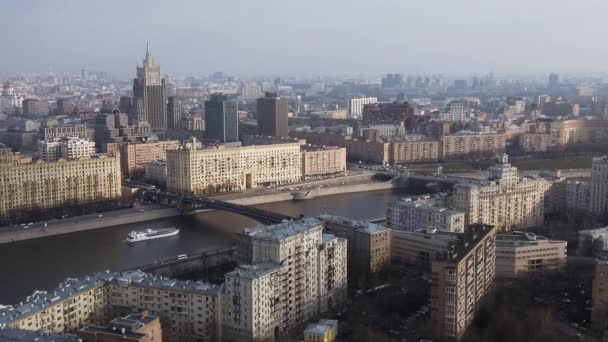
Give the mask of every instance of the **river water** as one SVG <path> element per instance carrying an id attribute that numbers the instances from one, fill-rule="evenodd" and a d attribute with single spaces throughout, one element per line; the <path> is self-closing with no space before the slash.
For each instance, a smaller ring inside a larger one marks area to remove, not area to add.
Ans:
<path id="1" fill-rule="evenodd" d="M 51 289 L 68 277 L 78 277 L 89 273 L 106 270 L 118 271 L 139 266 L 183 254 L 232 245 L 234 233 L 259 223 L 244 217 L 226 212 L 215 211 L 188 216 L 158 220 L 30 240 L 10 244 L 0 245 L 0 304 L 13 304 L 21 300 L 36 289 Z M 392 191 L 388 190 L 328 196 L 297 202 L 293 201 L 264 204 L 258 207 L 293 216 L 305 215 L 312 216 L 325 212 L 360 219 L 373 219 L 385 216 L 385 205 L 390 200 L 407 194 L 399 190 Z M 129 244 L 124 241 L 129 231 L 150 228 L 172 227 L 178 227 L 181 231 L 178 236 Z"/>

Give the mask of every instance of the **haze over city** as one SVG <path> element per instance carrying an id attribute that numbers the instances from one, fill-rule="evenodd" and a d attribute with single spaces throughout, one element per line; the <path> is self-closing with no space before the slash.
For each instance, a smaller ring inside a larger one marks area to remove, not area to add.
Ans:
<path id="1" fill-rule="evenodd" d="M 484 73 L 493 70 L 497 73 L 604 72 L 608 46 L 597 39 L 608 27 L 604 14 L 608 12 L 608 3 L 604 1 L 584 0 L 557 3 L 551 0 L 515 1 L 449 0 L 416 1 L 404 0 L 367 1 L 359 0 L 315 0 L 303 2 L 270 0 L 260 1 L 231 0 L 225 1 L 92 1 L 70 0 L 60 1 L 21 0 L 3 1 L 0 20 L 4 28 L 1 72 L 43 72 L 51 67 L 58 72 L 73 72 L 83 68 L 108 71 L 118 77 L 128 78 L 135 62 L 140 60 L 147 40 L 165 72 L 172 74 L 208 73 L 219 70 L 238 75 L 287 74 L 341 75 L 378 74 L 395 71 L 409 72 Z"/>

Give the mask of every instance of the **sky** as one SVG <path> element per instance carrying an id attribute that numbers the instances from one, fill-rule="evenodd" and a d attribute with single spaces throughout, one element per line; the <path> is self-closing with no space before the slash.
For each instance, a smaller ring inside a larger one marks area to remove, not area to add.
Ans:
<path id="1" fill-rule="evenodd" d="M 164 75 L 205 74 L 216 71 L 245 76 L 272 75 L 335 75 L 380 74 L 389 72 L 416 73 L 485 73 L 490 71 L 531 73 L 608 71 L 608 44 L 604 41 L 608 28 L 608 1 L 603 0 L 258 0 L 0 0 L 0 72 L 46 72 L 50 67 L 57 72 L 78 72 L 83 68 L 93 71 L 107 71 L 120 78 L 132 78 L 137 63 L 143 58 L 147 42 Z"/>

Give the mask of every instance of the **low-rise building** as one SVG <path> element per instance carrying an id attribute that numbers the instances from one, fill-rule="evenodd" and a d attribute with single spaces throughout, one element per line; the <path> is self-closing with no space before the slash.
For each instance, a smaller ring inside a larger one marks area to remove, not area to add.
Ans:
<path id="1" fill-rule="evenodd" d="M 319 217 L 324 223 L 327 231 L 337 236 L 347 240 L 348 247 L 349 273 L 354 274 L 363 274 L 379 272 L 391 262 L 391 237 L 389 229 L 380 225 L 364 221 L 359 221 L 350 219 L 343 217 L 324 214 Z"/>
<path id="2" fill-rule="evenodd" d="M 338 321 L 336 320 L 322 319 L 318 322 L 310 325 L 304 330 L 304 341 L 325 342 L 333 342 L 336 338 L 338 331 Z"/>
<path id="3" fill-rule="evenodd" d="M 127 142 L 109 143 L 105 146 L 108 153 L 114 153 L 119 152 L 121 157 L 121 167 L 124 177 L 130 177 L 139 175 L 145 172 L 145 164 L 158 160 L 166 160 L 166 152 L 169 150 L 175 150 L 179 148 L 179 142 L 176 140 L 167 140 L 165 141 L 133 142 Z"/>
<path id="4" fill-rule="evenodd" d="M 513 232 L 509 234 L 500 234 L 496 235 L 496 275 L 500 277 L 513 278 L 523 274 L 534 272 L 556 271 L 561 269 L 565 265 L 567 258 L 567 241 L 553 240 L 530 233 L 526 232 Z"/>
<path id="5" fill-rule="evenodd" d="M 134 341 L 141 342 L 162 342 L 162 330 L 159 317 L 149 314 L 146 309 L 140 313 L 135 314 L 130 314 L 124 317 L 113 319 L 108 326 L 104 326 L 88 325 L 75 332 L 83 341 L 90 342 L 130 342 Z"/>

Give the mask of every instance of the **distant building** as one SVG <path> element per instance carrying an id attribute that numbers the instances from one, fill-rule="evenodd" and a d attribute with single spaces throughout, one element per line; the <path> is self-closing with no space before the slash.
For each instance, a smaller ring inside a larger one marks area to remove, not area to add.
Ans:
<path id="1" fill-rule="evenodd" d="M 529 152 L 560 152 L 578 146 L 602 146 L 608 143 L 608 121 L 604 120 L 580 120 L 557 120 L 526 123 L 522 124 L 521 131 L 519 138 L 519 144 L 524 151 Z"/>
<path id="2" fill-rule="evenodd" d="M 218 93 L 212 94 L 209 100 L 205 102 L 205 118 L 206 130 L 205 138 L 211 140 L 215 140 L 221 142 L 227 142 L 238 141 L 239 139 L 238 124 L 238 105 L 236 100 L 229 100 L 225 95 Z"/>
<path id="3" fill-rule="evenodd" d="M 505 152 L 506 146 L 505 134 L 496 133 L 462 132 L 454 134 L 440 136 L 440 160 L 445 161 L 466 158 L 483 158 L 494 157 Z"/>
<path id="4" fill-rule="evenodd" d="M 349 274 L 356 275 L 379 272 L 391 262 L 391 235 L 389 229 L 380 225 L 368 222 L 354 220 L 343 217 L 325 214 L 318 217 L 324 222 L 326 230 L 330 233 L 347 240 L 348 248 L 348 264 Z"/>
<path id="5" fill-rule="evenodd" d="M 156 160 L 166 160 L 166 151 L 178 149 L 180 145 L 178 141 L 174 140 L 158 140 L 160 141 L 140 142 L 130 142 L 108 143 L 106 146 L 107 153 L 120 153 L 121 165 L 121 169 L 124 177 L 131 177 L 136 176 L 144 172 L 145 165 Z"/>
<path id="6" fill-rule="evenodd" d="M 348 107 L 350 116 L 355 118 L 359 118 L 362 116 L 364 107 L 369 104 L 374 104 L 378 102 L 378 99 L 375 97 L 367 97 L 363 98 L 356 98 L 350 99 L 349 103 L 349 107 Z"/>
<path id="7" fill-rule="evenodd" d="M 333 146 L 326 146 L 326 147 L 310 145 L 302 145 L 302 176 L 305 180 L 325 177 L 328 176 L 337 176 L 344 175 L 346 171 L 346 149 Z"/>
<path id="8" fill-rule="evenodd" d="M 334 342 L 338 333 L 338 321 L 336 320 L 322 319 L 318 322 L 313 324 L 308 325 L 304 332 L 304 341 L 319 342 Z"/>
<path id="9" fill-rule="evenodd" d="M 530 233 L 526 232 L 513 232 L 509 234 L 496 234 L 496 275 L 500 277 L 513 278 L 523 274 L 538 272 L 557 271 L 561 269 L 566 264 L 567 256 L 567 241 L 553 240 Z"/>
<path id="10" fill-rule="evenodd" d="M 364 106 L 362 117 L 364 123 L 369 124 L 400 124 L 406 120 L 406 118 L 414 114 L 414 108 L 410 106 L 407 102 L 399 103 L 398 101 L 393 103 L 373 103 Z"/>
<path id="11" fill-rule="evenodd" d="M 67 126 L 63 126 L 45 127 L 43 133 L 43 140 L 52 140 L 58 138 L 69 138 L 92 139 L 93 137 L 92 130 L 85 125 L 71 125 Z"/>
<path id="12" fill-rule="evenodd" d="M 69 98 L 61 98 L 63 99 L 58 99 L 56 103 L 56 114 L 59 115 L 68 115 L 72 113 L 75 108 L 74 104 L 73 99 Z"/>
<path id="13" fill-rule="evenodd" d="M 431 318 L 433 334 L 438 341 L 457 341 L 461 340 L 468 327 L 472 324 L 482 301 L 494 285 L 496 263 L 495 227 L 482 225 L 480 226 L 468 226 L 464 238 L 447 252 L 441 255 L 432 261 L 431 308 Z"/>
<path id="14" fill-rule="evenodd" d="M 554 73 L 551 73 L 549 76 L 548 84 L 548 88 L 553 89 L 557 88 L 559 85 L 559 75 Z"/>
<path id="15" fill-rule="evenodd" d="M 49 106 L 47 102 L 41 101 L 37 99 L 25 99 L 23 102 L 23 115 L 49 115 Z"/>
<path id="16" fill-rule="evenodd" d="M 592 255 L 598 252 L 608 252 L 608 227 L 604 227 L 602 228 L 593 229 L 585 230 L 581 230 L 577 232 L 578 238 L 578 250 L 580 254 L 585 255 Z"/>
<path id="17" fill-rule="evenodd" d="M 39 159 L 47 162 L 56 161 L 62 158 L 68 160 L 89 157 L 96 153 L 94 142 L 85 139 L 73 138 L 57 138 L 57 139 L 41 141 L 38 142 L 38 157 Z"/>
<path id="18" fill-rule="evenodd" d="M 163 130 L 167 128 L 166 99 L 166 91 L 165 80 L 161 78 L 160 68 L 154 61 L 148 48 L 141 67 L 137 65 L 137 76 L 133 82 L 133 104 L 138 122 L 148 122 L 153 130 Z"/>
<path id="19" fill-rule="evenodd" d="M 590 212 L 595 215 L 602 216 L 608 215 L 608 158 L 607 156 L 599 158 L 593 158 L 591 174 L 591 189 L 590 194 L 591 198 L 590 205 Z"/>
<path id="20" fill-rule="evenodd" d="M 158 161 L 153 161 L 149 163 L 145 164 L 145 175 L 144 177 L 147 181 L 164 186 L 166 186 L 167 180 L 167 165 L 166 161 L 162 160 L 156 160 Z"/>
<path id="21" fill-rule="evenodd" d="M 181 100 L 177 97 L 173 96 L 169 96 L 167 106 L 167 127 L 171 129 L 176 129 L 180 128 L 180 124 L 182 117 L 182 109 Z"/>
<path id="22" fill-rule="evenodd" d="M 273 93 L 267 93 L 265 97 L 259 98 L 257 101 L 257 112 L 258 134 L 264 136 L 285 137 L 289 137 L 288 124 L 288 119 L 289 105 L 287 99 L 279 97 Z"/>
<path id="23" fill-rule="evenodd" d="M 130 342 L 134 341 L 141 342 L 162 342 L 163 335 L 159 317 L 150 314 L 145 310 L 139 314 L 130 314 L 124 317 L 113 319 L 108 326 L 104 326 L 88 325 L 75 332 L 83 341 L 90 342 Z"/>

